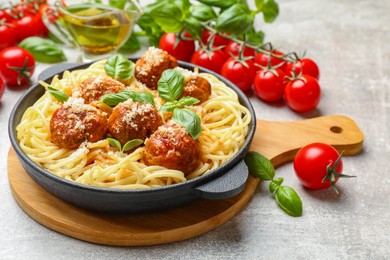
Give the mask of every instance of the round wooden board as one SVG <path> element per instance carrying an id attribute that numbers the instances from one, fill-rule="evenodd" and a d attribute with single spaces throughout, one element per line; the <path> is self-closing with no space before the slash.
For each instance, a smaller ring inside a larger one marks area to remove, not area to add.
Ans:
<path id="1" fill-rule="evenodd" d="M 36 184 L 20 164 L 12 148 L 11 147 L 8 157 L 8 173 L 11 190 L 17 202 L 28 215 L 41 224 L 60 233 L 85 241 L 101 244 L 121 246 L 139 246 L 160 244 L 183 240 L 199 235 L 216 228 L 234 216 L 250 201 L 257 186 L 258 180 L 250 176 L 243 192 L 233 198 L 221 200 L 199 200 L 181 207 L 165 211 L 140 214 L 115 214 L 91 212 L 74 206 L 55 197 Z M 354 121 L 347 117 L 341 116 L 327 116 L 295 122 L 277 122 L 257 120 L 258 125 L 251 149 L 260 152 L 271 160 L 275 167 L 292 159 L 299 148 L 309 143 L 320 142 L 331 144 L 346 155 L 356 154 L 361 150 L 364 136 Z"/>

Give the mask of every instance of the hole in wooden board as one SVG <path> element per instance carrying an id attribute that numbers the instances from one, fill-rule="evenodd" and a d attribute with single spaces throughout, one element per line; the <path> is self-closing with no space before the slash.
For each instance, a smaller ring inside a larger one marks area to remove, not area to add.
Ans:
<path id="1" fill-rule="evenodd" d="M 330 129 L 331 132 L 336 133 L 338 134 L 343 132 L 343 129 L 341 127 L 337 126 L 332 126 Z"/>

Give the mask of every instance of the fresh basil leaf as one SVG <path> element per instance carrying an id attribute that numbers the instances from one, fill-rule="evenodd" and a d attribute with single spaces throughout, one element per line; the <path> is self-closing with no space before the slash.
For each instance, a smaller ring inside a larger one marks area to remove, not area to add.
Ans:
<path id="1" fill-rule="evenodd" d="M 272 180 L 269 184 L 269 189 L 271 193 L 273 193 L 280 187 L 283 182 L 284 179 L 282 178 L 278 178 L 274 180 Z"/>
<path id="2" fill-rule="evenodd" d="M 255 0 L 255 4 L 258 11 L 262 11 L 262 10 L 264 6 L 264 0 Z"/>
<path id="3" fill-rule="evenodd" d="M 253 45 L 261 45 L 259 44 L 263 43 L 265 35 L 263 31 L 256 31 L 253 29 L 251 29 L 246 35 L 247 39 L 246 37 L 247 42 Z"/>
<path id="4" fill-rule="evenodd" d="M 302 207 L 302 203 L 301 199 L 294 189 L 288 186 L 281 186 L 276 190 L 275 197 L 275 198 L 279 206 L 287 213 L 292 216 L 293 216 L 297 217 L 302 215 L 303 208 Z"/>
<path id="5" fill-rule="evenodd" d="M 121 46 L 120 50 L 123 51 L 133 52 L 137 51 L 141 49 L 141 45 L 135 33 L 132 33 L 128 40 Z"/>
<path id="6" fill-rule="evenodd" d="M 198 5 L 191 5 L 190 9 L 190 13 L 191 13 L 193 17 L 200 21 L 205 22 L 213 19 L 217 17 L 217 16 L 213 8 L 210 6 L 202 4 Z"/>
<path id="7" fill-rule="evenodd" d="M 200 2 L 206 5 L 211 6 L 223 8 L 226 8 L 231 6 L 237 3 L 239 1 L 235 0 L 197 0 Z"/>
<path id="8" fill-rule="evenodd" d="M 124 80 L 128 80 L 129 79 L 133 76 L 134 72 L 134 63 L 126 58 L 125 56 L 118 54 L 117 54 L 107 59 L 106 63 L 104 67 L 105 72 L 110 76 L 116 79 Z"/>
<path id="9" fill-rule="evenodd" d="M 151 46 L 157 46 L 159 45 L 159 41 L 164 32 L 161 28 L 154 20 L 152 16 L 145 11 L 145 12 L 140 18 L 137 23 L 137 25 L 141 28 L 145 35 L 148 39 Z"/>
<path id="10" fill-rule="evenodd" d="M 248 6 L 241 4 L 236 4 L 223 11 L 217 19 L 216 24 L 216 30 L 222 32 L 233 34 L 243 34 L 247 32 L 253 26 L 254 18 L 249 9 Z"/>
<path id="11" fill-rule="evenodd" d="M 195 104 L 199 102 L 199 100 L 195 98 L 188 96 L 186 96 L 177 101 L 169 101 L 163 104 L 159 111 L 162 112 L 171 112 L 175 109 L 177 108 L 181 108 L 185 106 L 189 106 Z"/>
<path id="12" fill-rule="evenodd" d="M 130 98 L 130 94 L 128 90 L 125 90 L 118 93 L 112 94 L 107 94 L 101 97 L 100 101 L 98 102 L 107 104 L 109 106 L 113 107 L 120 103 L 125 101 L 129 99 Z"/>
<path id="13" fill-rule="evenodd" d="M 123 147 L 122 151 L 128 151 L 142 144 L 143 142 L 143 140 L 141 139 L 133 139 L 127 142 L 126 143 Z"/>
<path id="14" fill-rule="evenodd" d="M 278 16 L 279 10 L 278 4 L 273 0 L 265 0 L 264 6 L 263 9 L 263 13 L 264 21 L 268 23 L 272 23 L 276 18 Z"/>
<path id="15" fill-rule="evenodd" d="M 120 142 L 117 140 L 113 138 L 106 138 L 106 139 L 110 144 L 112 146 L 116 148 L 117 148 L 120 152 L 122 148 Z"/>
<path id="16" fill-rule="evenodd" d="M 168 69 L 163 72 L 161 77 L 158 82 L 158 92 L 160 96 L 164 99 L 169 101 L 173 101 L 179 98 L 181 95 L 183 91 L 184 87 L 184 77 L 178 70 L 174 69 Z"/>
<path id="17" fill-rule="evenodd" d="M 183 28 L 183 24 L 181 20 L 183 15 L 183 14 L 180 8 L 175 4 L 167 1 L 167 2 L 163 1 L 165 2 L 161 2 L 157 5 L 151 10 L 151 15 L 156 23 L 160 26 L 163 31 L 168 32 L 178 32 Z"/>
<path id="18" fill-rule="evenodd" d="M 146 92 L 132 92 L 131 91 L 130 96 L 134 102 L 147 103 L 149 103 L 153 105 L 155 104 L 154 101 L 154 97 L 151 93 L 144 91 Z"/>
<path id="19" fill-rule="evenodd" d="M 147 92 L 138 92 L 127 90 L 123 90 L 123 91 L 113 94 L 107 94 L 102 97 L 99 102 L 104 103 L 112 107 L 116 106 L 116 105 L 129 99 L 130 98 L 135 102 L 145 103 L 149 103 L 153 105 L 154 105 L 154 97 L 151 93 Z"/>
<path id="20" fill-rule="evenodd" d="M 271 162 L 265 157 L 259 153 L 252 151 L 245 156 L 244 160 L 249 169 L 250 173 L 254 175 L 256 177 L 262 180 L 273 180 L 273 179 L 275 175 L 275 170 Z"/>
<path id="21" fill-rule="evenodd" d="M 51 40 L 39 37 L 30 37 L 25 39 L 19 43 L 19 46 L 29 51 L 34 57 L 36 61 L 47 63 L 56 63 L 68 60 L 67 59 L 63 51 L 56 43 Z"/>
<path id="22" fill-rule="evenodd" d="M 179 108 L 186 106 L 190 106 L 199 102 L 199 100 L 193 97 L 189 96 L 186 96 L 177 101 Z"/>
<path id="23" fill-rule="evenodd" d="M 201 132 L 202 131 L 201 126 L 201 121 L 198 115 L 194 112 L 188 109 L 182 109 L 176 108 L 173 112 L 172 120 L 179 124 L 183 126 L 192 137 L 195 141 L 197 139 Z"/>
<path id="24" fill-rule="evenodd" d="M 190 8 L 191 4 L 189 0 L 173 0 L 173 3 L 180 8 L 181 11 L 184 16 L 190 12 Z"/>
<path id="25" fill-rule="evenodd" d="M 69 98 L 67 94 L 60 90 L 52 88 L 53 87 L 48 87 L 48 92 L 60 102 L 64 102 L 68 100 L 68 98 Z"/>

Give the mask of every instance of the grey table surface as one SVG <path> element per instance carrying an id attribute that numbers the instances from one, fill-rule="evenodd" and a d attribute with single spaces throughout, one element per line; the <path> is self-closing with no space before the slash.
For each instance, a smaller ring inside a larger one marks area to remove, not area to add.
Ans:
<path id="1" fill-rule="evenodd" d="M 265 25 L 259 20 L 258 24 L 266 33 L 266 39 L 284 51 L 307 51 L 307 57 L 313 58 L 320 65 L 323 96 L 317 110 L 302 114 L 295 113 L 283 104 L 270 105 L 263 103 L 252 95 L 251 99 L 259 119 L 279 121 L 293 121 L 325 115 L 340 114 L 353 118 L 365 135 L 363 151 L 357 155 L 344 158 L 344 172 L 358 177 L 340 181 L 338 185 L 341 193 L 338 197 L 331 190 L 309 191 L 304 189 L 294 175 L 292 162 L 277 168 L 276 175 L 285 178 L 285 183 L 295 188 L 304 202 L 304 215 L 299 218 L 290 217 L 280 210 L 269 193 L 265 184 L 261 183 L 247 206 L 228 222 L 209 232 L 189 240 L 163 245 L 143 247 L 115 247 L 92 244 L 62 235 L 39 224 L 25 214 L 15 201 L 10 190 L 7 174 L 7 155 L 10 145 L 7 131 L 9 115 L 13 106 L 25 89 L 7 89 L 0 104 L 0 259 L 221 259 L 390 259 L 390 183 L 388 162 L 390 158 L 390 0 L 331 0 L 327 1 L 319 0 L 278 0 L 281 14 L 273 24 Z M 46 66 L 39 64 L 34 78 Z M 71 50 L 66 50 L 69 56 L 73 58 Z"/>

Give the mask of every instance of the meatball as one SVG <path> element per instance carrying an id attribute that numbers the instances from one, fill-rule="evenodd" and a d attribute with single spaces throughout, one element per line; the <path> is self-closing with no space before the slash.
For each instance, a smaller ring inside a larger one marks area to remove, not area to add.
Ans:
<path id="1" fill-rule="evenodd" d="M 102 96 L 106 94 L 117 93 L 125 89 L 125 85 L 116 80 L 105 77 L 100 76 L 96 77 L 91 77 L 83 81 L 80 86 L 80 92 L 86 103 L 90 103 L 94 101 L 99 101 Z"/>
<path id="2" fill-rule="evenodd" d="M 150 47 L 142 56 L 141 58 L 136 61 L 135 66 L 135 76 L 137 80 L 144 84 L 149 88 L 155 90 L 158 86 L 158 82 L 163 72 L 163 71 L 177 67 L 178 65 L 176 58 L 170 55 L 165 51 L 152 47 Z"/>
<path id="3" fill-rule="evenodd" d="M 115 138 L 123 145 L 128 141 L 134 139 L 140 139 L 145 140 L 145 138 L 150 136 L 162 123 L 162 119 L 156 108 L 152 105 L 148 103 L 144 103 L 134 102 L 130 99 L 126 101 L 118 104 L 113 110 L 108 120 L 108 130 L 111 135 Z"/>
<path id="4" fill-rule="evenodd" d="M 193 139 L 182 126 L 181 126 L 172 121 L 158 128 L 156 132 L 154 132 L 146 142 L 143 158 L 146 165 L 159 165 L 170 169 L 181 170 L 186 176 L 195 170 L 199 163 L 201 154 L 199 142 Z"/>
<path id="5" fill-rule="evenodd" d="M 184 89 L 182 95 L 183 96 L 190 96 L 196 98 L 202 103 L 207 100 L 208 100 L 211 94 L 211 86 L 208 80 L 200 76 L 196 76 L 194 77 L 190 77 L 185 79 L 184 85 Z"/>
<path id="6" fill-rule="evenodd" d="M 61 107 L 54 112 L 50 121 L 50 137 L 52 142 L 61 148 L 74 149 L 79 147 L 81 143 L 86 141 L 91 142 L 97 142 L 105 137 L 107 130 L 106 123 L 107 125 L 107 114 L 90 105 L 84 104 L 84 100 L 80 98 L 69 98 L 69 100 Z"/>

